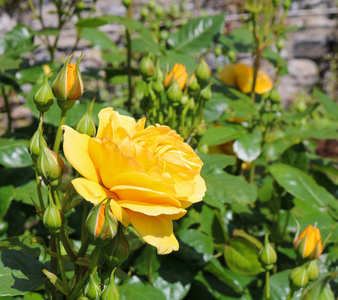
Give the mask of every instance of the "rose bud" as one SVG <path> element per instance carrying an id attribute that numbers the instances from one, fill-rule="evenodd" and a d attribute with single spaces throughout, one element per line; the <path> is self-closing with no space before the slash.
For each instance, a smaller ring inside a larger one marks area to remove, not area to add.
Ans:
<path id="1" fill-rule="evenodd" d="M 115 269 L 114 269 L 111 274 L 109 283 L 106 287 L 102 293 L 100 297 L 101 300 L 118 300 L 120 299 L 120 295 L 116 284 L 115 281 L 114 275 Z"/>
<path id="2" fill-rule="evenodd" d="M 164 86 L 162 82 L 162 80 L 161 82 L 158 78 L 154 83 L 153 85 L 153 89 L 156 94 L 159 95 L 164 91 Z"/>
<path id="3" fill-rule="evenodd" d="M 64 216 L 62 212 L 51 200 L 44 213 L 43 219 L 43 223 L 45 227 L 49 230 L 50 233 L 55 234 L 59 233 L 60 229 L 61 229 L 64 222 Z"/>
<path id="4" fill-rule="evenodd" d="M 293 246 L 297 254 L 298 254 L 303 258 L 308 258 L 312 259 L 319 258 L 323 250 L 320 232 L 318 228 L 313 228 L 313 226 L 309 225 L 301 234 L 298 238 L 296 234 L 295 240 Z"/>
<path id="5" fill-rule="evenodd" d="M 211 99 L 212 95 L 211 88 L 210 89 L 210 84 L 208 85 L 203 89 L 201 90 L 200 95 L 200 96 L 203 101 L 207 101 Z"/>
<path id="6" fill-rule="evenodd" d="M 122 0 L 123 7 L 124 5 L 126 9 L 127 7 L 127 10 L 132 3 L 132 0 Z"/>
<path id="7" fill-rule="evenodd" d="M 118 225 L 117 221 L 115 217 L 111 212 L 109 206 L 110 200 L 106 201 L 103 201 L 99 204 L 95 206 L 90 212 L 87 218 L 85 225 L 86 229 L 91 241 L 94 245 L 103 246 L 109 243 L 115 236 L 117 232 Z"/>
<path id="8" fill-rule="evenodd" d="M 75 127 L 75 130 L 80 133 L 82 134 L 86 134 L 91 137 L 94 137 L 96 134 L 96 126 L 92 116 L 92 112 L 95 99 L 93 99 L 91 103 L 85 113 L 77 123 Z"/>
<path id="9" fill-rule="evenodd" d="M 270 92 L 269 96 L 272 103 L 280 103 L 282 100 L 277 88 L 275 86 Z"/>
<path id="10" fill-rule="evenodd" d="M 117 235 L 115 236 L 113 240 L 109 242 L 109 244 L 102 249 L 103 257 L 104 257 L 106 262 L 110 269 L 115 269 L 113 268 L 118 267 L 129 257 L 130 251 L 130 246 L 128 241 L 126 237 L 123 233 L 123 230 L 122 226 L 119 226 Z"/>
<path id="11" fill-rule="evenodd" d="M 275 251 L 271 245 L 268 240 L 268 233 L 267 235 L 266 233 L 264 246 L 260 249 L 259 256 L 259 260 L 264 268 L 267 270 L 271 270 L 273 268 L 273 264 L 276 263 L 277 259 L 277 255 Z"/>
<path id="12" fill-rule="evenodd" d="M 178 64 L 176 62 L 173 68 L 169 74 L 166 77 L 164 82 L 165 88 L 169 88 L 174 82 L 177 82 L 180 89 L 183 90 L 185 86 L 188 75 L 186 71 L 186 67 L 181 64 Z"/>
<path id="13" fill-rule="evenodd" d="M 162 82 L 163 82 L 164 76 L 164 75 L 160 67 L 159 60 L 159 58 L 156 63 L 156 65 L 153 77 L 155 81 L 158 80 Z"/>
<path id="14" fill-rule="evenodd" d="M 50 186 L 55 187 L 59 186 L 62 180 L 62 176 L 64 171 L 64 163 L 60 156 L 58 155 L 47 147 L 42 135 L 40 135 L 40 152 L 37 161 L 36 168 L 38 173 L 42 178 L 45 184 Z"/>
<path id="15" fill-rule="evenodd" d="M 71 54 L 57 76 L 52 86 L 52 89 L 56 98 L 61 109 L 69 109 L 73 106 L 74 102 L 79 99 L 82 95 L 84 91 L 82 79 L 81 74 L 79 68 L 79 64 L 82 58 L 83 58 L 83 54 L 79 57 L 75 65 L 69 62 L 73 54 Z M 68 105 L 64 102 L 66 101 L 72 101 Z"/>
<path id="16" fill-rule="evenodd" d="M 177 103 L 181 100 L 182 94 L 182 90 L 181 90 L 179 85 L 177 81 L 176 81 L 174 82 L 173 82 L 167 91 L 167 97 L 169 101 L 173 103 Z"/>
<path id="17" fill-rule="evenodd" d="M 308 264 L 305 264 L 292 270 L 290 274 L 289 273 L 289 278 L 290 286 L 292 290 L 297 290 L 307 285 L 309 280 L 308 274 L 306 269 L 306 265 Z"/>
<path id="18" fill-rule="evenodd" d="M 197 80 L 195 75 L 193 75 L 190 79 L 188 86 L 188 91 L 190 95 L 192 95 L 201 88 L 200 87 L 200 86 Z"/>
<path id="19" fill-rule="evenodd" d="M 42 84 L 35 94 L 33 98 L 33 100 L 36 106 L 37 110 L 43 113 L 49 110 L 50 106 L 52 105 L 54 100 L 54 96 L 52 91 L 48 83 L 48 74 L 44 76 L 44 79 Z"/>
<path id="20" fill-rule="evenodd" d="M 33 161 L 35 162 L 38 158 L 40 151 L 40 136 L 42 137 L 42 120 L 40 120 L 39 126 L 37 130 L 32 137 L 29 143 L 27 148 L 29 153 L 30 154 Z M 47 146 L 46 141 L 42 138 L 42 140 L 41 140 L 44 146 Z"/>
<path id="21" fill-rule="evenodd" d="M 208 65 L 202 56 L 200 59 L 200 62 L 197 67 L 195 71 L 195 75 L 199 84 L 202 86 L 204 86 L 207 82 L 211 75 L 211 71 Z"/>
<path id="22" fill-rule="evenodd" d="M 307 272 L 309 276 L 309 280 L 312 281 L 313 281 L 318 278 L 319 274 L 319 268 L 316 260 L 311 260 L 307 268 Z"/>
<path id="23" fill-rule="evenodd" d="M 92 274 L 90 274 L 90 277 L 88 282 L 84 290 L 84 294 L 88 299 L 93 300 L 97 299 L 100 296 L 101 290 L 98 284 L 95 280 Z"/>
<path id="24" fill-rule="evenodd" d="M 143 80 L 147 82 L 150 81 L 154 73 L 155 69 L 154 63 L 152 61 L 149 56 L 148 54 L 147 56 L 143 57 L 140 63 L 140 68 L 139 66 L 140 73 L 142 76 Z"/>

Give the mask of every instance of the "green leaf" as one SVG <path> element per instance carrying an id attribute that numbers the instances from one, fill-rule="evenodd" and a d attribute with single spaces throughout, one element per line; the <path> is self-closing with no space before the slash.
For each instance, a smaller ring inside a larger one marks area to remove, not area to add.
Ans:
<path id="1" fill-rule="evenodd" d="M 316 88 L 315 88 L 313 92 L 313 97 L 317 98 L 324 107 L 327 112 L 327 113 L 331 115 L 337 119 L 338 117 L 338 106 L 333 100 L 323 93 Z"/>
<path id="2" fill-rule="evenodd" d="M 81 31 L 81 37 L 86 40 L 90 41 L 92 46 L 101 50 L 108 50 L 117 51 L 117 47 L 115 43 L 111 41 L 107 34 L 101 31 L 96 28 L 91 28 L 87 27 L 89 28 L 83 28 Z"/>
<path id="3" fill-rule="evenodd" d="M 258 158 L 262 150 L 261 148 L 262 136 L 261 132 L 260 132 L 259 128 L 256 127 L 254 131 L 250 133 L 246 134 L 242 134 L 234 143 L 233 145 L 233 149 L 237 156 L 239 158 L 243 161 L 247 162 L 251 162 Z"/>
<path id="4" fill-rule="evenodd" d="M 269 167 L 269 171 L 275 179 L 284 189 L 295 197 L 311 203 L 316 203 L 318 206 L 323 207 L 329 205 L 333 208 L 337 209 L 337 203 L 334 197 L 322 187 L 317 184 L 314 179 L 302 171 L 293 167 L 283 164 L 276 164 Z"/>
<path id="5" fill-rule="evenodd" d="M 4 71 L 5 70 L 19 69 L 19 67 L 22 61 L 21 59 L 15 59 L 9 58 L 5 56 L 1 57 L 0 58 L 0 69 Z"/>
<path id="6" fill-rule="evenodd" d="M 193 229 L 189 229 L 185 231 L 184 231 L 179 234 L 179 238 L 186 244 L 193 248 L 198 253 L 203 255 L 204 256 L 204 260 L 209 260 L 212 258 L 213 252 L 213 243 L 212 238 L 204 234 L 203 233 Z"/>
<path id="7" fill-rule="evenodd" d="M 240 28 L 238 29 L 232 30 L 230 34 L 220 36 L 219 40 L 224 46 L 226 48 L 229 50 L 237 52 L 252 52 L 253 50 L 254 41 L 252 32 L 248 29 L 244 28 Z"/>
<path id="8" fill-rule="evenodd" d="M 184 262 L 176 259 L 172 259 L 166 256 L 162 263 L 161 267 L 157 272 L 153 274 L 153 286 L 159 290 L 163 292 L 167 300 L 179 300 L 184 298 L 188 292 L 190 288 L 192 279 L 195 273 L 192 269 L 191 266 Z"/>
<path id="9" fill-rule="evenodd" d="M 192 73 L 196 67 L 196 61 L 191 55 L 187 55 L 187 54 L 174 51 L 167 50 L 164 55 L 160 58 L 160 65 L 163 70 L 170 70 L 174 67 L 175 63 L 182 64 L 186 67 L 188 73 Z"/>
<path id="10" fill-rule="evenodd" d="M 22 295 L 42 285 L 47 281 L 47 277 L 42 272 L 44 265 L 36 259 L 40 252 L 39 248 L 33 248 L 27 245 L 27 243 L 21 241 L 17 238 L 12 238 L 0 241 L 0 275 L 1 279 L 0 284 L 0 296 L 11 296 Z"/>
<path id="11" fill-rule="evenodd" d="M 299 113 L 294 114 L 287 111 L 284 111 L 281 116 L 282 120 L 284 120 L 288 122 L 292 122 L 301 120 L 303 119 L 312 113 L 319 105 L 319 103 L 315 103 L 306 108 L 305 110 Z"/>
<path id="12" fill-rule="evenodd" d="M 243 276 L 223 267 L 219 261 L 217 259 L 213 258 L 204 268 L 204 270 L 211 273 L 212 274 L 227 285 L 231 287 L 234 291 L 239 293 L 243 292 L 244 288 L 251 282 L 255 280 L 255 278 L 253 277 Z"/>
<path id="13" fill-rule="evenodd" d="M 193 19 L 189 21 L 180 29 L 176 32 L 170 35 L 167 42 L 171 49 L 188 53 L 200 53 L 210 48 L 213 43 L 214 38 L 223 28 L 225 20 L 225 14 L 221 14 L 209 17 L 204 17 Z"/>
<path id="14" fill-rule="evenodd" d="M 269 49 L 264 49 L 262 55 L 263 57 L 271 62 L 275 68 L 279 65 L 283 66 L 279 72 L 279 75 L 282 76 L 288 74 L 287 64 L 285 59 L 283 58 L 273 50 L 268 48 Z"/>
<path id="15" fill-rule="evenodd" d="M 258 259 L 258 250 L 252 243 L 247 240 L 240 237 L 237 237 L 230 240 L 230 245 L 225 247 L 224 257 L 227 264 L 229 268 L 233 271 L 242 275 L 256 275 L 264 271 Z"/>
<path id="16" fill-rule="evenodd" d="M 257 193 L 255 187 L 245 181 L 242 177 L 238 176 L 233 176 L 223 172 L 218 174 L 204 174 L 203 177 L 205 180 L 207 187 L 206 195 L 210 197 L 215 201 L 222 203 L 241 203 L 246 204 L 251 203 L 255 201 L 257 197 Z"/>
<path id="17" fill-rule="evenodd" d="M 133 269 L 134 267 L 137 274 L 138 275 L 145 275 L 149 276 L 149 263 L 151 263 L 151 269 L 153 272 L 157 271 L 160 267 L 161 264 L 158 255 L 156 255 L 156 248 L 147 245 L 142 251 L 133 264 Z"/>
<path id="18" fill-rule="evenodd" d="M 230 165 L 234 165 L 237 159 L 233 156 L 222 154 L 199 154 L 199 156 L 202 160 L 204 164 L 202 170 L 203 172 L 208 173 L 213 172 L 211 171 L 223 170 L 226 166 Z"/>
<path id="19" fill-rule="evenodd" d="M 215 98 L 213 97 L 212 99 L 206 102 L 204 113 L 203 117 L 205 121 L 210 122 L 216 121 L 220 119 L 221 117 L 225 112 L 225 111 L 229 106 L 229 104 L 224 101 L 224 97 L 220 98 Z"/>
<path id="20" fill-rule="evenodd" d="M 306 153 L 306 149 L 303 144 L 304 143 L 300 143 L 295 145 L 294 145 L 287 149 L 283 154 L 281 160 L 282 163 L 292 166 L 305 172 L 308 170 L 309 162 L 309 160 Z"/>
<path id="21" fill-rule="evenodd" d="M 212 127 L 208 129 L 207 130 L 201 139 L 199 143 L 199 145 L 203 145 L 214 146 L 222 144 L 235 139 L 239 137 L 241 133 L 239 126 L 229 126 L 231 125 L 224 127 Z"/>
<path id="22" fill-rule="evenodd" d="M 132 299 L 147 300 L 166 300 L 166 298 L 163 293 L 159 290 L 153 287 L 149 284 L 147 284 L 143 283 L 139 281 L 129 284 L 125 284 L 121 286 L 118 287 L 120 295 L 120 300 L 128 300 Z"/>
<path id="23" fill-rule="evenodd" d="M 270 292 L 271 300 L 282 300 L 286 299 L 290 289 L 289 286 L 289 282 L 288 278 L 291 270 L 287 270 L 285 271 L 279 272 L 275 274 L 270 277 Z"/>
<path id="24" fill-rule="evenodd" d="M 28 140 L 19 139 L 19 140 L 3 138 L 0 138 L 0 164 L 6 167 L 11 168 L 20 167 L 24 167 L 32 165 L 32 162 L 27 150 Z"/>
<path id="25" fill-rule="evenodd" d="M 106 19 L 99 17 L 94 17 L 92 18 L 87 18 L 79 20 L 76 24 L 76 26 L 81 27 L 97 27 L 105 25 L 108 23 Z"/>
<path id="26" fill-rule="evenodd" d="M 13 185 L 9 185 L 5 186 L 1 186 L 0 189 L 0 220 L 5 216 L 8 209 L 13 198 L 15 191 L 15 190 Z"/>

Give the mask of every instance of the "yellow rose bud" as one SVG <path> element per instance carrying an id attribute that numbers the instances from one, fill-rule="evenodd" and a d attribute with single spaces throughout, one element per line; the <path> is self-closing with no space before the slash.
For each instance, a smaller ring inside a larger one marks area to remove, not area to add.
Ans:
<path id="1" fill-rule="evenodd" d="M 102 201 L 99 205 L 97 205 L 93 208 L 88 215 L 85 225 L 85 227 L 91 241 L 94 245 L 98 245 L 102 246 L 108 244 L 110 240 L 112 240 L 116 234 L 118 225 L 117 221 L 115 217 L 110 210 L 109 205 L 110 200 L 106 201 Z"/>
<path id="2" fill-rule="evenodd" d="M 49 110 L 50 106 L 52 105 L 54 100 L 54 96 L 52 91 L 48 83 L 48 75 L 45 75 L 43 83 L 34 95 L 33 100 L 36 106 L 37 110 L 43 113 Z"/>
<path id="3" fill-rule="evenodd" d="M 303 258 L 308 258 L 312 259 L 319 258 L 323 250 L 320 232 L 318 228 L 313 228 L 313 226 L 309 225 L 301 234 L 299 237 L 296 237 L 293 246 L 296 252 Z"/>
<path id="4" fill-rule="evenodd" d="M 58 101 L 58 105 L 62 108 L 69 109 L 72 105 L 74 101 L 79 99 L 82 95 L 84 91 L 82 79 L 81 74 L 79 68 L 79 64 L 82 58 L 83 58 L 83 54 L 80 56 L 75 65 L 69 62 L 73 54 L 71 54 L 66 61 L 65 65 L 63 67 L 60 71 L 53 84 L 52 87 L 53 92 Z M 61 104 L 66 101 L 72 101 L 71 104 Z"/>
<path id="5" fill-rule="evenodd" d="M 37 160 L 36 167 L 38 173 L 42 178 L 45 184 L 50 186 L 55 187 L 59 186 L 62 180 L 62 176 L 65 168 L 64 163 L 60 156 L 58 155 L 47 147 L 45 142 L 42 136 L 40 134 L 40 152 Z"/>
<path id="6" fill-rule="evenodd" d="M 178 83 L 180 89 L 183 90 L 185 86 L 188 75 L 186 71 L 186 67 L 181 64 L 178 64 L 176 62 L 173 68 L 170 73 L 166 76 L 164 83 L 165 87 L 167 88 L 171 86 L 175 81 Z"/>

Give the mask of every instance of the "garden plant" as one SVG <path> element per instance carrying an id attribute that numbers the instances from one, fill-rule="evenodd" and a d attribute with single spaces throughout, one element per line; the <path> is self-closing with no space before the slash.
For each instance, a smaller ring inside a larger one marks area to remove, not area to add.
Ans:
<path id="1" fill-rule="evenodd" d="M 135 15 L 136 1 L 122 0 L 125 16 L 95 13 L 97 1 L 52 0 L 57 27 L 49 27 L 42 12 L 43 1 L 28 0 L 26 8 L 42 29 L 38 31 L 24 25 L 18 25 L 0 37 L 0 83 L 3 106 L 0 149 L 0 296 L 4 299 L 164 299 L 269 299 L 335 300 L 338 292 L 337 277 L 338 245 L 337 158 L 324 157 L 316 148 L 321 140 L 338 138 L 338 106 L 321 86 L 311 87 L 314 103 L 304 107 L 286 107 L 282 101 L 281 78 L 288 73 L 286 62 L 281 54 L 289 32 L 299 29 L 288 26 L 287 17 L 292 0 L 244 0 L 242 8 L 245 14 L 238 29 L 226 29 L 227 12 L 196 17 L 188 13 L 185 2 L 173 3 L 168 11 L 154 0 L 149 1 Z M 13 106 L 23 106 L 32 113 L 32 121 L 20 127 L 13 118 Z M 68 26 L 75 26 L 76 37 L 71 48 L 61 52 L 62 31 Z M 84 40 L 87 48 L 98 51 L 102 63 L 96 67 L 84 67 L 89 59 L 80 45 Z M 120 26 L 119 43 L 113 42 L 102 28 L 113 23 Z M 30 63 L 40 44 L 45 47 L 48 59 L 40 63 Z M 262 64 L 272 65 L 273 73 L 262 71 Z M 242 53 L 250 53 L 250 62 L 239 60 Z M 213 68 L 210 56 L 215 60 L 224 62 Z"/>

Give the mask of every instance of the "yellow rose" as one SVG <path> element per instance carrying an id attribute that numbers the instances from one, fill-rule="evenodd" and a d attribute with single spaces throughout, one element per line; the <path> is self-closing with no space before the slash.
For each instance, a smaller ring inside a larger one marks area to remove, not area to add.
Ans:
<path id="1" fill-rule="evenodd" d="M 178 64 L 176 62 L 173 68 L 170 73 L 166 76 L 164 83 L 164 84 L 167 89 L 176 79 L 181 90 L 183 90 L 184 86 L 185 86 L 188 75 L 186 71 L 186 67 L 181 64 Z"/>
<path id="2" fill-rule="evenodd" d="M 64 152 L 67 159 L 72 165 L 84 178 L 75 178 L 72 182 L 77 192 L 87 200 L 96 205 L 106 198 L 111 198 L 110 207 L 117 220 L 125 226 L 131 223 L 142 238 L 148 243 L 156 247 L 159 254 L 167 254 L 179 248 L 178 242 L 173 233 L 173 226 L 172 221 L 180 218 L 185 215 L 187 207 L 194 203 L 202 200 L 206 190 L 205 182 L 200 175 L 201 168 L 203 163 L 194 152 L 175 131 L 166 126 L 157 125 L 144 128 L 146 119 L 142 119 L 137 122 L 131 117 L 123 116 L 111 108 L 105 108 L 99 114 L 99 126 L 97 135 L 94 139 L 84 134 L 80 134 L 68 126 L 64 126 Z"/>
<path id="3" fill-rule="evenodd" d="M 241 63 L 237 64 L 232 64 L 224 66 L 224 67 L 220 73 L 219 78 L 222 82 L 228 85 L 235 85 L 244 93 L 250 93 L 252 89 L 253 79 L 253 68 Z M 265 73 L 261 71 L 258 71 L 255 87 L 255 92 L 258 94 L 263 94 L 270 91 L 273 87 L 273 83 L 269 76 Z"/>

